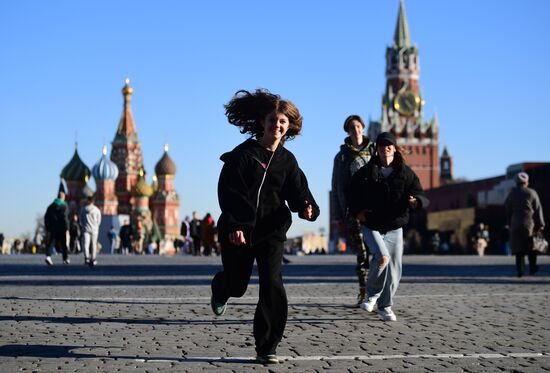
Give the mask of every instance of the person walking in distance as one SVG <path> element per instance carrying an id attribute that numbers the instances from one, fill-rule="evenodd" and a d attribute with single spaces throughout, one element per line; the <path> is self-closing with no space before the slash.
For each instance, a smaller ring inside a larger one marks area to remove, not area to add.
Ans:
<path id="1" fill-rule="evenodd" d="M 69 234 L 70 238 L 69 243 L 69 247 L 71 254 L 75 254 L 79 253 L 81 249 L 80 244 L 81 235 L 79 217 L 77 213 L 73 213 L 71 216 L 69 228 Z"/>
<path id="2" fill-rule="evenodd" d="M 215 223 L 210 213 L 207 213 L 205 217 L 201 223 L 201 239 L 204 249 L 204 255 L 208 256 L 212 255 L 212 251 L 216 245 L 215 238 L 216 230 Z"/>
<path id="3" fill-rule="evenodd" d="M 383 132 L 376 139 L 377 154 L 373 156 L 367 165 L 354 174 L 351 185 L 351 198 L 350 211 L 361 221 L 363 236 L 373 255 L 371 262 L 367 285 L 367 297 L 361 305 L 362 309 L 372 312 L 377 304 L 380 317 L 385 321 L 396 321 L 396 316 L 392 309 L 394 296 L 400 283 L 402 269 L 403 243 L 403 232 L 402 227 L 409 221 L 409 211 L 427 207 L 429 202 L 425 196 L 418 178 L 411 168 L 406 165 L 401 149 L 397 145 L 395 136 L 388 132 Z"/>
<path id="4" fill-rule="evenodd" d="M 356 303 L 358 307 L 365 299 L 369 262 L 369 252 L 368 247 L 365 243 L 361 231 L 360 224 L 356 217 L 349 213 L 350 189 L 352 176 L 361 168 L 367 164 L 374 152 L 374 144 L 363 134 L 365 127 L 364 120 L 358 115 L 350 115 L 345 119 L 343 128 L 348 134 L 334 160 L 332 179 L 332 189 L 331 196 L 334 215 L 340 235 L 346 237 L 348 246 L 355 252 L 357 257 L 356 272 L 358 278 L 359 290 Z"/>
<path id="5" fill-rule="evenodd" d="M 119 233 L 120 241 L 120 246 L 121 254 L 128 255 L 132 250 L 132 243 L 134 236 L 134 232 L 132 227 L 130 224 L 129 220 L 125 220 L 123 225 L 120 229 Z"/>
<path id="6" fill-rule="evenodd" d="M 198 256 L 202 255 L 201 254 L 201 221 L 199 215 L 195 210 L 192 214 L 193 217 L 190 223 L 190 235 L 192 239 L 193 243 L 193 255 Z"/>
<path id="7" fill-rule="evenodd" d="M 94 205 L 94 198 L 90 195 L 86 200 L 86 205 L 81 208 L 80 216 L 82 236 L 82 246 L 85 258 L 85 263 L 91 267 L 95 266 L 97 264 L 96 259 L 99 227 L 101 222 L 101 213 L 98 207 Z"/>
<path id="8" fill-rule="evenodd" d="M 48 265 L 54 265 L 51 256 L 51 248 L 53 243 L 58 251 L 61 250 L 64 264 L 69 264 L 70 262 L 68 256 L 67 238 L 69 225 L 68 210 L 65 201 L 65 193 L 60 191 L 57 198 L 48 206 L 44 217 L 46 233 L 46 258 L 45 260 Z"/>
<path id="9" fill-rule="evenodd" d="M 110 246 L 110 254 L 112 255 L 116 253 L 116 247 L 118 235 L 113 225 L 111 227 L 108 233 L 107 234 Z"/>
<path id="10" fill-rule="evenodd" d="M 182 255 L 185 254 L 192 254 L 191 249 L 192 251 L 190 244 L 191 239 L 190 236 L 190 221 L 189 216 L 185 216 L 185 217 L 181 224 L 180 230 L 180 234 L 183 238 L 184 243 L 183 244 L 182 251 Z"/>
<path id="11" fill-rule="evenodd" d="M 298 212 L 299 217 L 313 222 L 319 214 L 319 209 L 308 187 L 308 183 L 293 154 L 283 146 L 285 141 L 293 138 L 301 132 L 302 118 L 297 108 L 293 103 L 265 90 L 257 90 L 253 92 L 238 91 L 225 107 L 229 123 L 239 127 L 241 132 L 252 136 L 231 151 L 222 155 L 221 159 L 224 163 L 218 183 L 218 198 L 222 213 L 218 221 L 218 238 L 220 242 L 223 270 L 215 275 L 212 282 L 211 308 L 216 315 L 225 314 L 228 298 L 244 296 L 250 279 L 254 261 L 257 261 L 260 290 L 254 318 L 253 332 L 257 354 L 256 361 L 262 364 L 275 364 L 279 362 L 276 355 L 276 349 L 283 336 L 288 313 L 287 298 L 283 283 L 281 269 L 286 233 L 291 224 L 291 211 Z"/>
<path id="12" fill-rule="evenodd" d="M 515 256 L 516 262 L 517 276 L 522 277 L 524 273 L 525 261 L 525 255 L 527 255 L 529 262 L 529 271 L 532 276 L 538 271 L 537 258 L 535 253 L 532 249 L 532 242 L 534 233 L 544 230 L 545 225 L 542 208 L 538 194 L 535 190 L 528 187 L 529 183 L 529 175 L 523 171 L 515 175 L 516 187 L 511 190 L 505 202 L 506 214 L 510 231 L 510 243 L 512 252 Z"/>

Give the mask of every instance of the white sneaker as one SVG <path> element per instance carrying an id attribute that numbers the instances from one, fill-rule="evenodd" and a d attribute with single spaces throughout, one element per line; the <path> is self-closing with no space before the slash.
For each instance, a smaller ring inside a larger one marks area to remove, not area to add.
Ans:
<path id="1" fill-rule="evenodd" d="M 51 265 L 49 266 L 53 265 L 53 262 L 50 256 L 47 256 L 45 260 L 45 263 L 46 261 L 47 265 Z"/>
<path id="2" fill-rule="evenodd" d="M 397 320 L 396 316 L 392 310 L 391 311 L 391 307 L 386 307 L 378 310 L 378 313 L 380 317 L 381 317 L 383 321 L 395 321 Z"/>
<path id="3" fill-rule="evenodd" d="M 377 298 L 373 297 L 368 297 L 362 304 L 361 302 L 360 308 L 368 312 L 372 312 L 377 302 Z"/>
<path id="4" fill-rule="evenodd" d="M 70 264 L 70 260 L 68 259 L 67 259 L 62 262 L 65 264 Z"/>

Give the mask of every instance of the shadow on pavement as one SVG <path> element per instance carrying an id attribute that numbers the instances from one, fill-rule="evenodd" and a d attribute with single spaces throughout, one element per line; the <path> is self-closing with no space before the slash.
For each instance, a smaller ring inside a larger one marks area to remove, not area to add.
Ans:
<path id="1" fill-rule="evenodd" d="M 71 352 L 71 350 L 79 348 L 86 348 L 83 346 L 59 346 L 37 345 L 22 345 L 13 344 L 7 345 L 0 346 L 0 357 L 32 357 L 55 358 L 69 357 L 72 358 L 97 358 L 98 356 L 94 354 L 84 354 Z M 94 348 L 101 348 L 103 347 L 94 346 Z"/>
<path id="2" fill-rule="evenodd" d="M 97 349 L 109 349 L 109 347 L 95 346 L 60 346 L 38 345 L 25 345 L 12 344 L 0 346 L 0 357 L 11 357 L 15 358 L 20 357 L 43 358 L 101 359 L 131 360 L 140 363 L 164 361 L 168 362 L 195 363 L 222 363 L 245 364 L 256 364 L 255 359 L 235 358 L 209 358 L 207 357 L 197 358 L 189 357 L 191 358 L 157 357 L 146 357 L 123 355 L 112 355 L 107 356 L 94 354 L 85 354 L 71 351 L 84 348 Z"/>
<path id="3" fill-rule="evenodd" d="M 253 319 L 216 319 L 212 318 L 204 319 L 195 319 L 191 320 L 185 319 L 174 319 L 170 320 L 166 319 L 141 319 L 119 318 L 75 317 L 34 316 L 0 316 L 0 322 L 10 321 L 21 322 L 35 322 L 61 324 L 83 324 L 106 323 L 120 323 L 130 325 L 234 325 L 253 324 Z M 326 318 L 289 318 L 286 324 L 299 323 L 306 323 L 314 325 L 332 323 L 336 321 L 355 321 L 360 322 L 365 321 L 363 317 L 348 318 L 341 318 L 328 317 Z"/>
<path id="4" fill-rule="evenodd" d="M 194 286 L 210 285 L 212 276 L 221 269 L 221 265 L 207 264 L 175 264 L 149 265 L 138 264 L 120 265 L 107 264 L 92 268 L 77 264 L 47 266 L 42 263 L 25 264 L 15 263 L 0 264 L 0 285 L 11 286 L 81 286 L 85 285 L 106 286 L 118 285 L 143 286 Z M 515 265 L 511 262 L 507 264 L 474 264 L 470 265 L 436 264 L 403 264 L 403 283 L 413 283 L 434 282 L 445 283 L 546 284 L 550 283 L 550 277 L 547 272 L 545 266 L 541 266 L 541 272 L 535 276 L 529 276 L 519 279 L 515 277 Z M 283 275 L 286 284 L 321 283 L 356 283 L 354 264 L 293 264 L 283 266 Z M 255 268 L 251 284 L 258 284 L 257 272 Z"/>

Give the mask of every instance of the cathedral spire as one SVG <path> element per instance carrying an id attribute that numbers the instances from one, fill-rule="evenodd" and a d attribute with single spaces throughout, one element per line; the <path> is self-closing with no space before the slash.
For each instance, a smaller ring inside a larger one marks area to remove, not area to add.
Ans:
<path id="1" fill-rule="evenodd" d="M 405 12 L 404 0 L 400 0 L 400 4 L 399 8 L 398 19 L 395 32 L 394 39 L 393 47 L 397 49 L 405 48 L 411 46 L 409 29 L 407 20 Z"/>
<path id="2" fill-rule="evenodd" d="M 122 89 L 122 93 L 124 98 L 124 104 L 122 116 L 119 124 L 115 139 L 120 138 L 129 140 L 133 140 L 137 139 L 137 134 L 131 108 L 131 97 L 133 93 L 133 88 L 129 85 L 130 81 L 128 77 L 125 80 L 125 84 Z"/>
<path id="3" fill-rule="evenodd" d="M 141 149 L 141 144 L 136 129 L 131 108 L 131 98 L 133 93 L 133 89 L 130 85 L 130 81 L 127 77 L 122 92 L 124 100 L 123 112 L 112 144 L 111 159 L 118 167 L 119 173 L 115 183 L 115 190 L 118 201 L 118 214 L 130 214 L 132 210 L 132 189 L 137 184 L 139 170 L 143 165 L 143 157 Z"/>

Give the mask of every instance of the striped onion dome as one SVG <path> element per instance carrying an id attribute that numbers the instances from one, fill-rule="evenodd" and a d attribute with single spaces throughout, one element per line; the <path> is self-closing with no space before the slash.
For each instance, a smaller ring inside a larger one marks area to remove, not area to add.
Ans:
<path id="1" fill-rule="evenodd" d="M 96 181 L 107 180 L 114 180 L 118 177 L 119 171 L 117 165 L 113 162 L 107 157 L 107 146 L 103 146 L 103 152 L 102 156 L 98 162 L 93 166 L 92 170 L 92 174 Z"/>
<path id="2" fill-rule="evenodd" d="M 133 195 L 139 197 L 150 197 L 153 193 L 154 192 L 152 186 L 148 184 L 147 183 L 145 178 L 143 169 L 140 169 L 140 175 L 137 184 L 133 187 L 132 192 Z"/>
<path id="3" fill-rule="evenodd" d="M 78 181 L 80 182 L 85 181 L 86 177 L 89 177 L 90 173 L 90 169 L 86 166 L 79 156 L 75 145 L 75 151 L 73 156 L 69 163 L 63 168 L 60 176 L 67 181 Z"/>
<path id="4" fill-rule="evenodd" d="M 164 153 L 162 157 L 156 165 L 155 167 L 155 171 L 156 175 L 175 175 L 176 173 L 176 165 L 168 154 L 168 144 L 165 144 L 164 149 Z"/>

